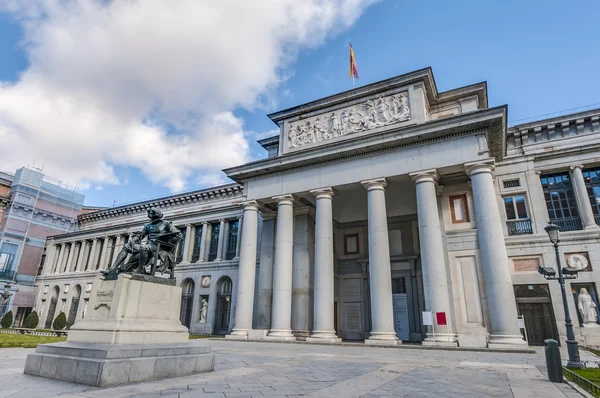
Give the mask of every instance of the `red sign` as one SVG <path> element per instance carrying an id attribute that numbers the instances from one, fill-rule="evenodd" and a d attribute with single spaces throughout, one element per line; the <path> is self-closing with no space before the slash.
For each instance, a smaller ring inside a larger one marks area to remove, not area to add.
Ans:
<path id="1" fill-rule="evenodd" d="M 447 325 L 446 316 L 445 312 L 436 312 L 436 319 L 438 326 L 443 326 Z"/>

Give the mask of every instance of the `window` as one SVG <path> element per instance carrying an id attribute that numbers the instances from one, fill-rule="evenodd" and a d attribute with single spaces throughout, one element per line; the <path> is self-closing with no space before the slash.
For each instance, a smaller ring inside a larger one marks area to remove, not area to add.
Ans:
<path id="1" fill-rule="evenodd" d="M 567 172 L 553 174 L 541 175 L 540 179 L 544 194 L 550 221 L 558 225 L 562 231 L 582 230 L 581 220 L 578 211 L 572 184 L 568 171 Z"/>
<path id="2" fill-rule="evenodd" d="M 212 261 L 216 259 L 218 250 L 218 241 L 220 229 L 220 223 L 215 223 L 211 224 L 211 232 L 209 250 L 208 257 L 208 261 Z"/>
<path id="3" fill-rule="evenodd" d="M 4 242 L 0 251 L 0 278 L 12 279 L 13 275 L 13 267 L 18 247 L 17 245 L 11 244 Z"/>
<path id="4" fill-rule="evenodd" d="M 506 212 L 507 220 L 526 219 L 528 218 L 527 211 L 525 203 L 525 196 L 515 196 L 513 197 L 505 197 L 504 200 L 505 208 Z"/>
<path id="5" fill-rule="evenodd" d="M 229 223 L 229 227 L 227 245 L 227 250 L 225 254 L 226 260 L 230 260 L 234 258 L 236 254 L 239 229 L 239 222 L 240 221 L 236 220 Z"/>
<path id="6" fill-rule="evenodd" d="M 526 202 L 524 196 L 520 195 L 519 196 L 503 197 L 507 221 L 508 235 L 514 235 L 529 234 L 533 233 L 531 222 L 528 216 Z"/>
<path id="7" fill-rule="evenodd" d="M 33 198 L 29 196 L 18 193 L 16 196 L 15 201 L 22 204 L 30 206 L 33 205 Z"/>
<path id="8" fill-rule="evenodd" d="M 398 278 L 392 278 L 392 294 L 406 294 L 406 284 L 405 279 L 404 277 L 400 277 Z"/>
<path id="9" fill-rule="evenodd" d="M 600 225 L 600 167 L 596 168 L 583 170 L 583 176 L 586 186 L 589 198 L 592 208 L 596 223 L 596 224 Z"/>
<path id="10" fill-rule="evenodd" d="M 358 239 L 358 234 L 346 234 L 348 235 L 344 235 L 344 254 L 347 255 L 358 254 L 359 252 Z"/>
<path id="11" fill-rule="evenodd" d="M 511 188 L 520 187 L 520 180 L 518 179 L 514 179 L 512 180 L 507 180 L 503 181 L 503 187 L 506 188 Z"/>
<path id="12" fill-rule="evenodd" d="M 37 277 L 38 276 L 42 275 L 43 270 L 46 258 L 46 255 L 44 251 L 44 254 L 42 254 L 40 262 L 37 273 Z"/>
<path id="13" fill-rule="evenodd" d="M 449 196 L 452 224 L 469 222 L 468 207 L 467 202 L 467 198 L 466 194 L 461 194 L 459 195 Z"/>
<path id="14" fill-rule="evenodd" d="M 195 231 L 193 243 L 193 250 L 191 262 L 195 263 L 199 260 L 201 247 L 202 243 L 203 233 L 203 225 L 199 225 L 195 227 Z"/>

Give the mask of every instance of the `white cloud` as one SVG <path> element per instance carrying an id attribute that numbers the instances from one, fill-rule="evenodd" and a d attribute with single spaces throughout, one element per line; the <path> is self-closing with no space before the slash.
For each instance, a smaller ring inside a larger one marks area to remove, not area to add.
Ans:
<path id="1" fill-rule="evenodd" d="M 273 105 L 279 85 L 292 73 L 291 64 L 301 49 L 321 44 L 327 37 L 352 25 L 368 5 L 377 0 L 279 0 L 246 2 L 237 0 L 112 0 L 41 0 L 34 2 L 23 0 L 4 0 L 0 8 L 12 13 L 24 28 L 24 45 L 31 65 L 14 84 L 0 84 L 0 154 L 4 168 L 11 170 L 33 161 L 43 163 L 46 172 L 57 178 L 83 184 L 117 184 L 114 166 L 139 167 L 151 181 L 165 185 L 174 191 L 182 190 L 193 175 L 206 174 L 205 181 L 215 181 L 220 169 L 242 163 L 250 158 L 249 144 L 242 120 L 233 114 L 238 107 L 253 108 Z"/>

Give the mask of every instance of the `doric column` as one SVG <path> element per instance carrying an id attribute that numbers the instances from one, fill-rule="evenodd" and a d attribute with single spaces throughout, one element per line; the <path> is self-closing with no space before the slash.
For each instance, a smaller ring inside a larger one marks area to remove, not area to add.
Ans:
<path id="1" fill-rule="evenodd" d="M 278 210 L 276 228 L 276 240 L 273 285 L 273 298 L 272 307 L 271 330 L 266 338 L 282 340 L 296 340 L 291 331 L 292 278 L 293 240 L 293 226 L 294 222 L 293 205 L 294 200 L 292 195 L 283 195 L 272 198 L 278 201 Z"/>
<path id="2" fill-rule="evenodd" d="M 233 330 L 230 336 L 234 338 L 246 339 L 248 336 L 248 332 L 252 327 L 254 299 L 255 278 L 258 222 L 258 205 L 256 201 L 248 201 L 243 206 L 243 213 L 246 220 L 242 237 L 237 288 L 237 306 L 235 314 L 235 321 Z"/>
<path id="3" fill-rule="evenodd" d="M 70 242 L 69 247 L 69 253 L 66 260 L 64 268 L 64 272 L 71 272 L 72 268 L 72 264 L 75 252 L 75 242 Z"/>
<path id="4" fill-rule="evenodd" d="M 60 273 L 63 261 L 66 245 L 65 243 L 61 243 L 60 246 L 60 252 L 57 261 L 56 266 L 54 270 L 55 273 Z"/>
<path id="5" fill-rule="evenodd" d="M 312 334 L 308 341 L 341 342 L 340 338 L 336 335 L 334 323 L 334 281 L 333 224 L 332 201 L 334 191 L 331 187 L 310 192 L 316 197 L 316 208 L 314 282 L 314 325 Z"/>
<path id="6" fill-rule="evenodd" d="M 191 224 L 187 224 L 186 227 L 186 233 L 184 241 L 184 249 L 182 262 L 185 263 L 190 262 L 193 246 L 193 238 L 194 226 Z"/>
<path id="7" fill-rule="evenodd" d="M 77 264 L 76 271 L 80 272 L 84 271 L 85 263 L 89 249 L 88 241 L 84 239 L 81 243 L 80 253 Z"/>
<path id="8" fill-rule="evenodd" d="M 91 243 L 90 254 L 89 258 L 88 269 L 86 270 L 91 271 L 96 270 L 96 265 L 95 258 L 97 257 L 98 247 L 98 239 L 94 238 Z"/>
<path id="9" fill-rule="evenodd" d="M 210 223 L 206 222 L 203 223 L 203 224 L 201 241 L 199 250 L 199 258 L 198 262 L 205 262 L 206 260 L 207 250 L 208 246 L 210 243 Z"/>
<path id="10" fill-rule="evenodd" d="M 494 166 L 493 160 L 485 162 L 466 163 L 465 168 L 467 173 L 471 178 L 477 228 L 477 232 L 489 311 L 491 333 L 489 339 L 489 346 L 502 347 L 508 345 L 524 345 L 517 322 L 517 314 L 516 303 L 510 271 L 497 199 L 492 177 Z"/>
<path id="11" fill-rule="evenodd" d="M 56 245 L 52 243 L 50 243 L 47 247 L 46 254 L 46 258 L 44 268 L 44 272 L 43 270 L 44 275 L 49 274 L 54 271 L 53 270 L 53 266 L 56 259 L 56 255 L 57 249 Z"/>
<path id="12" fill-rule="evenodd" d="M 106 262 L 107 262 L 109 251 L 109 247 L 108 249 L 109 243 L 109 237 L 104 237 L 104 239 L 103 243 L 101 247 L 102 247 L 100 255 L 99 268 L 97 269 L 101 270 L 105 269 L 107 266 Z"/>
<path id="13" fill-rule="evenodd" d="M 434 169 L 410 174 L 416 186 L 416 194 L 420 249 L 426 310 L 434 313 L 441 312 L 446 313 L 447 325 L 435 325 L 433 333 L 428 331 L 425 344 L 433 345 L 451 345 L 456 346 L 456 335 L 452 332 L 453 314 L 450 310 L 450 304 L 449 283 L 445 256 L 446 250 L 442 238 L 442 233 L 436 191 L 437 174 Z"/>
<path id="14" fill-rule="evenodd" d="M 225 235 L 225 226 L 228 220 L 222 219 L 219 220 L 220 224 L 219 233 L 218 237 L 217 248 L 217 253 L 215 261 L 221 261 L 223 258 L 223 254 Z"/>
<path id="15" fill-rule="evenodd" d="M 594 215 L 585 183 L 582 173 L 583 165 L 576 165 L 570 167 L 572 175 L 572 180 L 576 195 L 578 208 L 584 229 L 588 229 L 593 228 L 598 229 L 600 226 L 596 225 Z"/>
<path id="16" fill-rule="evenodd" d="M 399 344 L 394 328 L 394 321 L 392 293 L 390 255 L 386 207 L 385 188 L 388 182 L 383 178 L 360 182 L 367 189 L 368 201 L 368 232 L 370 279 L 372 326 L 370 337 L 364 343 L 369 344 Z"/>
<path id="17" fill-rule="evenodd" d="M 243 216 L 240 216 L 238 219 L 238 233 L 236 245 L 236 251 L 234 259 L 238 259 L 240 255 L 241 236 L 243 225 Z"/>
<path id="18" fill-rule="evenodd" d="M 260 252 L 260 263 L 258 281 L 256 314 L 255 315 L 255 327 L 258 329 L 270 329 L 273 281 L 274 248 L 275 228 L 275 222 L 276 212 L 263 212 L 262 215 L 263 222 L 262 227 L 262 232 Z"/>

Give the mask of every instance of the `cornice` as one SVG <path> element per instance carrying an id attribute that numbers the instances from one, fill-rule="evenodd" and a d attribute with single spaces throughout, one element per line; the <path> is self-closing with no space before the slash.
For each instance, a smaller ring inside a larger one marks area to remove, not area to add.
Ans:
<path id="1" fill-rule="evenodd" d="M 221 200 L 239 197 L 243 197 L 243 186 L 239 184 L 234 183 L 202 190 L 195 191 L 144 201 L 81 215 L 78 217 L 80 224 L 84 224 L 126 216 L 134 215 L 146 212 L 150 208 L 155 208 L 163 210 L 169 208 L 175 208 L 197 203 L 207 203 L 216 200 Z"/>

